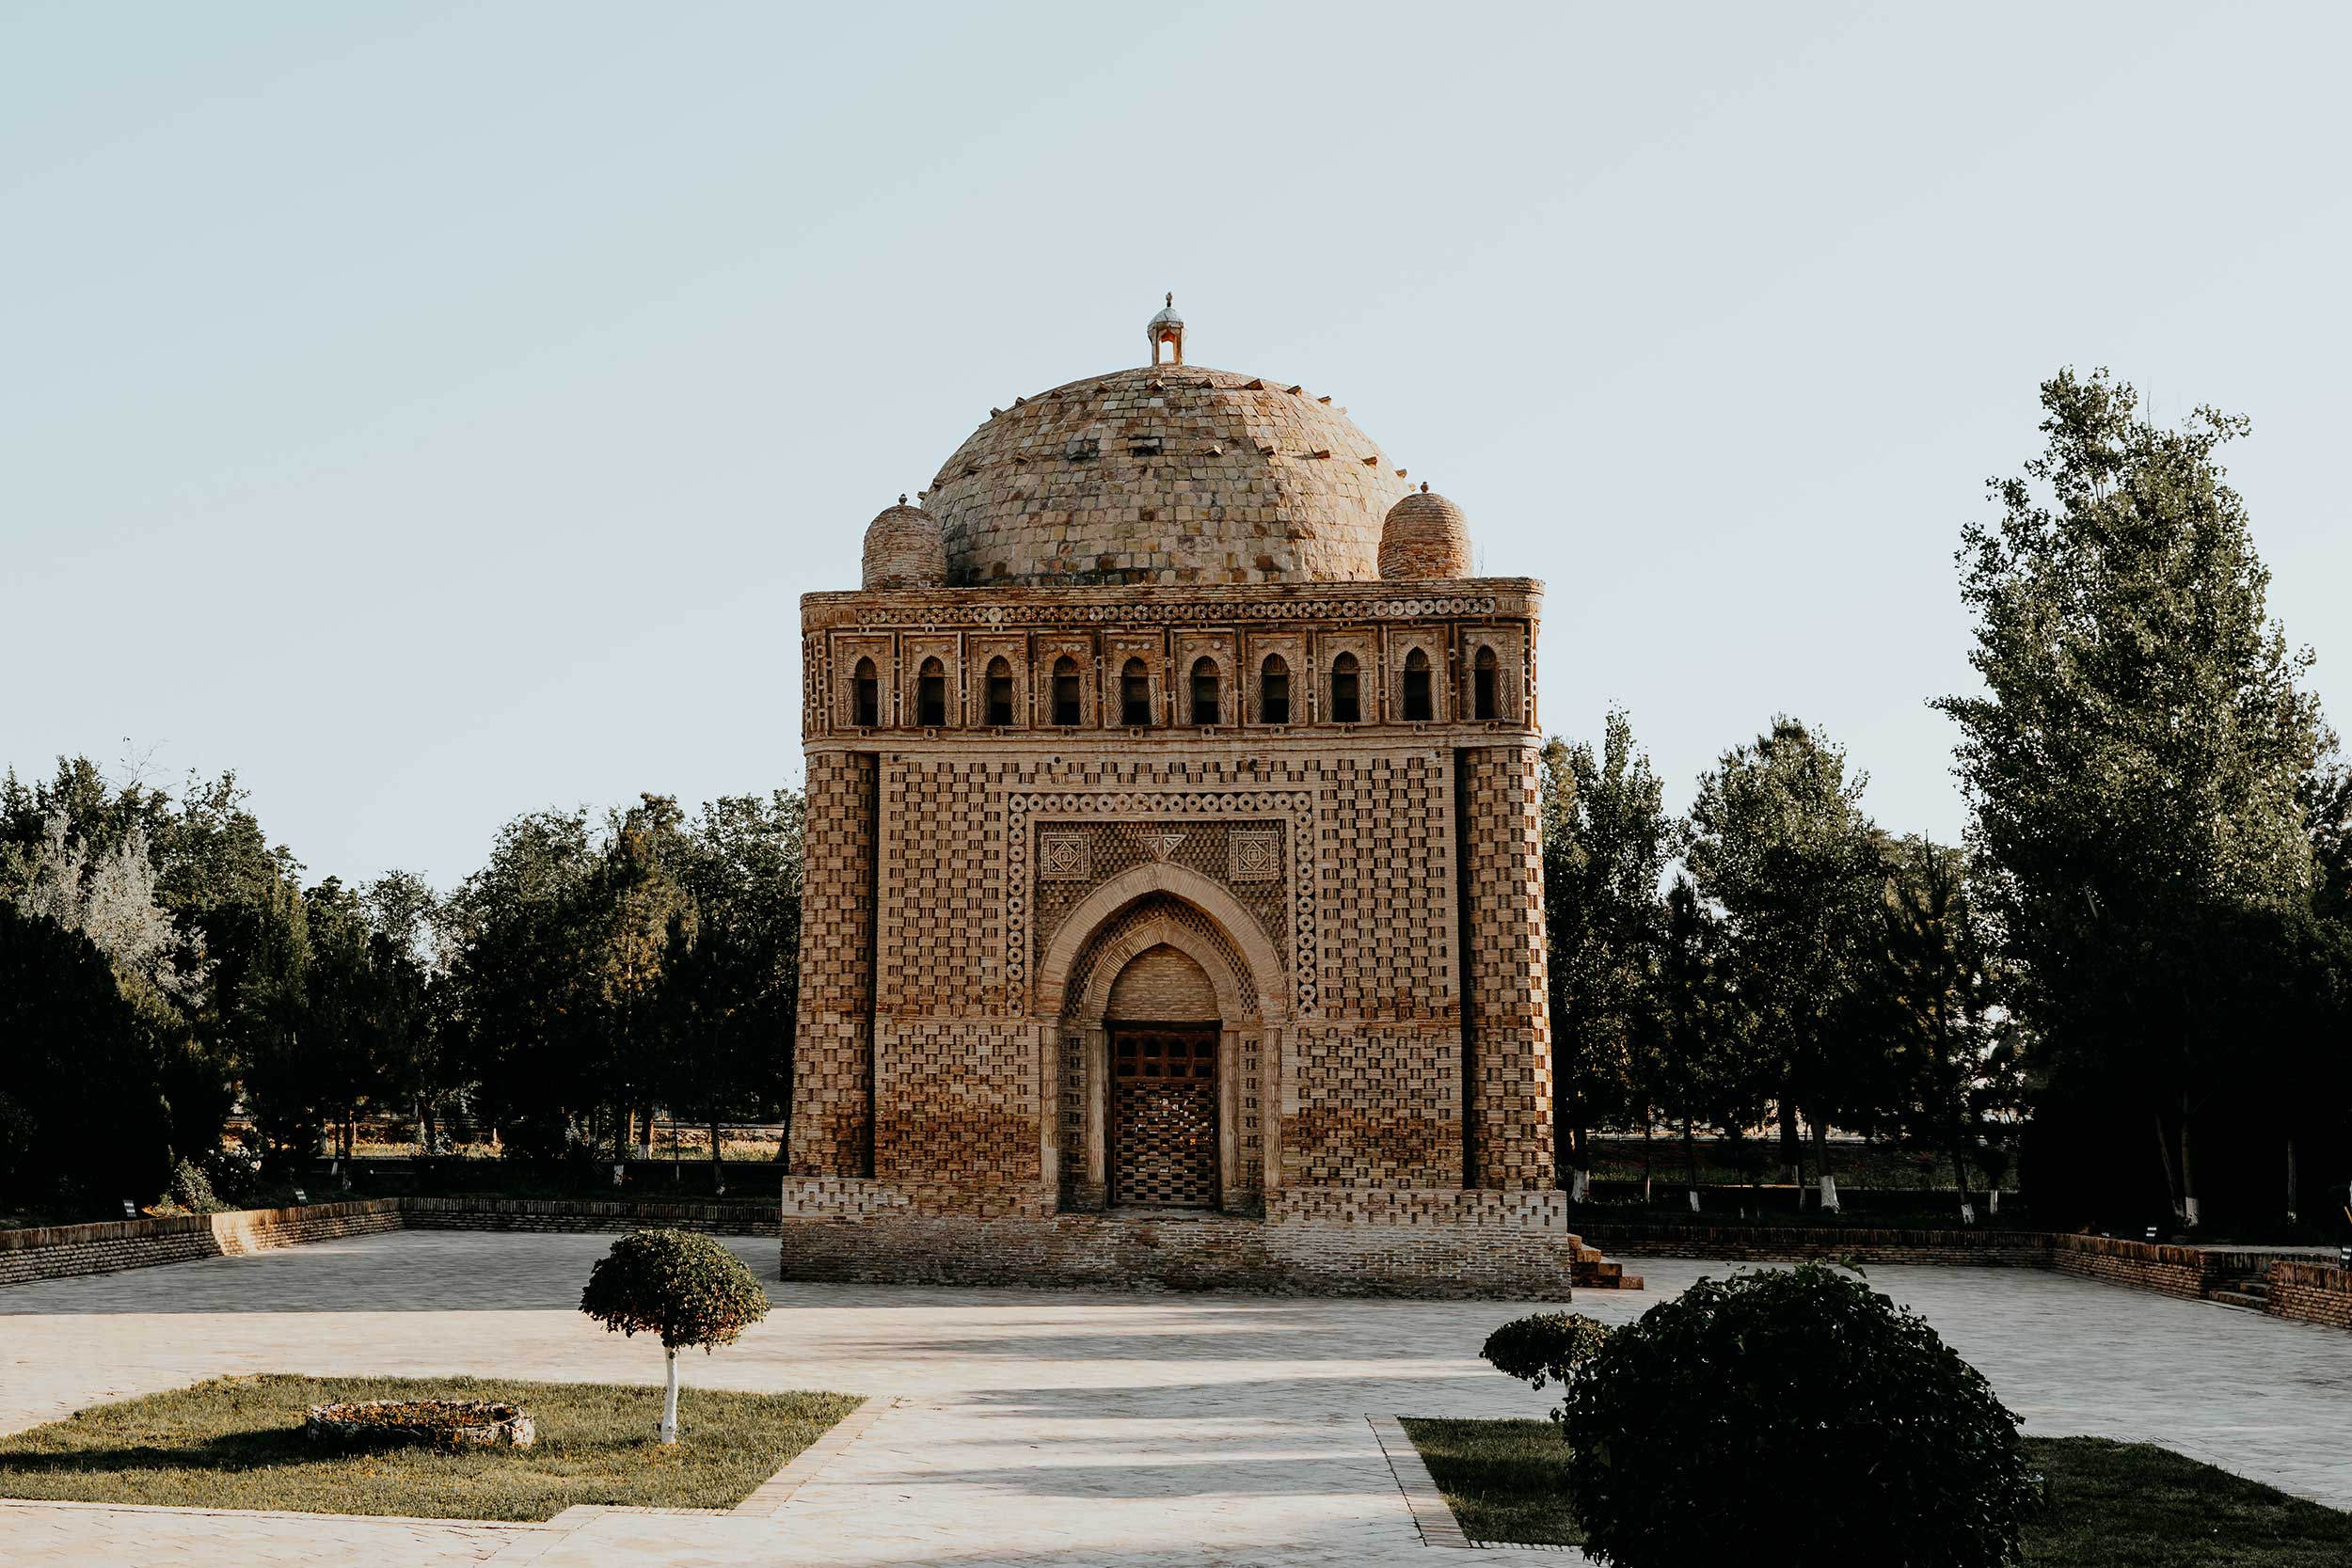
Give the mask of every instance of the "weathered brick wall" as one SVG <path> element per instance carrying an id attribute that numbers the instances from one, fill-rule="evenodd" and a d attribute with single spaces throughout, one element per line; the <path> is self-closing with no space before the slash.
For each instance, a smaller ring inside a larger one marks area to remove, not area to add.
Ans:
<path id="1" fill-rule="evenodd" d="M 2196 1248 L 2082 1235 L 2051 1236 L 2050 1263 L 2061 1272 L 2192 1299 L 2202 1299 L 2209 1278 L 2220 1274 L 2216 1256 Z"/>
<path id="2" fill-rule="evenodd" d="M 167 1216 L 74 1226 L 0 1231 L 0 1287 L 32 1280 L 110 1273 L 399 1228 L 400 1206 L 396 1200 L 378 1199 L 262 1211 L 239 1211 L 211 1215 Z"/>
<path id="3" fill-rule="evenodd" d="M 869 752 L 812 752 L 807 758 L 806 797 L 809 828 L 805 861 L 789 1163 L 793 1172 L 810 1176 L 866 1175 L 870 1153 L 872 892 L 875 875 L 877 757 Z"/>
<path id="4" fill-rule="evenodd" d="M 2352 1328 L 2352 1270 L 2329 1264 L 2280 1259 L 2271 1261 L 2268 1272 L 2269 1291 L 2266 1309 L 2273 1316 L 2341 1328 Z"/>
<path id="5" fill-rule="evenodd" d="M 1584 1221 L 1578 1227 L 1587 1243 L 1616 1257 L 1673 1257 L 1729 1261 L 1794 1261 L 1850 1259 L 1862 1264 L 1899 1263 L 2044 1266 L 2049 1262 L 2051 1237 L 2042 1232 L 1843 1227 L 1649 1225 Z"/>

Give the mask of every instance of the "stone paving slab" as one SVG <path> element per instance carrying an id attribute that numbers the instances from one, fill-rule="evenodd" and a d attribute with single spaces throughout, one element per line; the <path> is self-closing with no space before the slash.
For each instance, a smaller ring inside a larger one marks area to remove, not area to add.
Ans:
<path id="1" fill-rule="evenodd" d="M 897 1565 L 1400 1565 L 1456 1560 L 1425 1544 L 1368 1416 L 1542 1416 L 1550 1402 L 1475 1360 L 1487 1331 L 1540 1304 L 1310 1300 L 779 1284 L 771 1242 L 738 1243 L 781 1308 L 733 1348 L 681 1364 L 689 1387 L 826 1388 L 870 1397 L 871 1419 L 768 1516 L 578 1509 L 546 1528 L 0 1502 L 0 1561 L 15 1564 L 235 1562 L 242 1568 L 345 1561 L 415 1568 L 485 1561 L 534 1567 L 729 1564 Z M 233 1372 L 482 1376 L 654 1384 L 660 1353 L 602 1330 L 574 1310 L 580 1283 L 611 1237 L 405 1231 L 108 1276 L 0 1289 L 0 1431 L 19 1430 L 83 1406 Z M 2337 1507 L 2352 1507 L 2352 1336 L 2034 1270 L 1873 1268 L 1872 1283 L 1921 1309 L 2038 1433 L 2153 1439 Z M 1646 1291 L 1582 1295 L 1576 1309 L 1620 1322 L 1721 1265 L 1645 1259 Z M 1513 1551 L 1504 1560 L 1561 1563 L 1562 1554 Z"/>

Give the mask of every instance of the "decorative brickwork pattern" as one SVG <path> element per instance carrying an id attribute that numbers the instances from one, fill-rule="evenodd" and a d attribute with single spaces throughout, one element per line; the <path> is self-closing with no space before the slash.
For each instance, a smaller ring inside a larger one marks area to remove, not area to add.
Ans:
<path id="1" fill-rule="evenodd" d="M 862 1176 L 868 1171 L 871 1145 L 874 896 L 876 868 L 878 760 L 872 753 L 826 752 L 808 756 L 805 799 L 811 831 L 806 837 L 798 1009 L 794 1052 L 794 1114 L 791 1119 L 790 1168 L 803 1176 Z"/>
<path id="2" fill-rule="evenodd" d="M 1471 749 L 1465 760 L 1468 873 L 1474 1053 L 1470 1076 L 1477 1097 L 1472 1112 L 1477 1186 L 1521 1189 L 1549 1188 L 1555 1180 L 1547 960 L 1543 924 L 1536 755 L 1526 748 Z"/>

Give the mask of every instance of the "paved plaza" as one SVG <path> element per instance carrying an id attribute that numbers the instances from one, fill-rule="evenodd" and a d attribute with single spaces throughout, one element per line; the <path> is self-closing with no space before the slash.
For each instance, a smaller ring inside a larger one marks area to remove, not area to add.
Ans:
<path id="1" fill-rule="evenodd" d="M 532 1564 L 535 1568 L 707 1564 L 1389 1565 L 1449 1560 L 1421 1540 L 1368 1417 L 1539 1415 L 1549 1402 L 1474 1359 L 1484 1336 L 1527 1305 L 1104 1294 L 776 1284 L 771 1242 L 739 1240 L 781 1308 L 733 1348 L 682 1363 L 689 1384 L 752 1389 L 826 1388 L 874 1396 L 885 1408 L 775 1509 L 729 1515 L 580 1511 L 552 1528 L 0 1502 L 0 1560 L 16 1568 L 70 1564 Z M 574 1310 L 580 1288 L 611 1236 L 405 1232 L 0 1291 L 0 1431 L 15 1431 L 91 1404 L 230 1373 L 434 1375 L 655 1382 L 659 1351 L 606 1333 Z M 2151 1439 L 2340 1508 L 2352 1508 L 2352 1335 L 2030 1270 L 1890 1267 L 1870 1271 L 1875 1284 L 1921 1310 L 2038 1433 Z M 1582 1294 L 1577 1308 L 1616 1322 L 1722 1265 L 1644 1259 L 1645 1292 Z M 1560 1563 L 1560 1554 L 1512 1553 L 1508 1560 Z"/>

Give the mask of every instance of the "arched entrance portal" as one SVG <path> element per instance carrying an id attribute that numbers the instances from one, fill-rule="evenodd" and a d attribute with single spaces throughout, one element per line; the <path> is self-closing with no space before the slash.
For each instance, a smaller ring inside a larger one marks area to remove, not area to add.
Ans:
<path id="1" fill-rule="evenodd" d="M 1108 1201 L 1121 1207 L 1216 1208 L 1220 1206 L 1220 1019 L 1216 987 L 1198 962 L 1173 945 L 1159 944 L 1137 954 L 1119 972 L 1110 988 L 1104 1021 L 1109 1049 Z"/>
<path id="2" fill-rule="evenodd" d="M 1259 1212 L 1274 1156 L 1273 1087 L 1281 1037 L 1285 971 L 1253 916 L 1224 887 L 1176 863 L 1157 862 L 1132 869 L 1099 886 L 1065 917 L 1040 955 L 1035 1000 L 1047 1048 L 1045 1101 L 1055 1117 L 1046 1164 L 1058 1173 L 1060 1205 L 1073 1212 L 1185 1202 L 1233 1213 Z M 1194 1108 L 1183 1138 L 1154 1145 L 1146 1102 L 1195 1101 L 1207 1100 L 1205 1137 Z M 1128 1117 L 1120 1117 L 1122 1076 Z M 1185 1156 L 1170 1164 L 1171 1142 Z M 1178 1094 L 1173 1085 L 1206 1085 Z M 1210 1149 L 1216 1164 L 1202 1175 Z"/>

